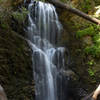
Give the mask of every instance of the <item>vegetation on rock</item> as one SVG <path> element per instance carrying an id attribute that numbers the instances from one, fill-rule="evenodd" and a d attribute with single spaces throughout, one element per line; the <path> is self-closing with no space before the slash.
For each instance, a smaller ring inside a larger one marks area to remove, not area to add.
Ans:
<path id="1" fill-rule="evenodd" d="M 28 13 L 27 9 L 23 7 L 22 6 L 21 11 L 15 11 L 12 13 L 12 17 L 19 23 L 17 24 L 21 24 L 24 23 L 27 17 Z"/>
<path id="2" fill-rule="evenodd" d="M 7 94 L 9 100 L 21 100 L 19 99 L 28 100 L 33 100 L 34 98 L 34 83 L 32 73 L 31 62 L 30 49 L 26 41 L 19 36 L 19 34 L 22 35 L 24 34 L 23 26 L 25 26 L 23 24 L 27 18 L 27 16 L 28 12 L 26 8 L 20 6 L 23 2 L 23 0 L 0 0 L 0 84 L 2 84 Z M 82 86 L 89 92 L 93 90 L 96 86 L 96 85 L 100 83 L 100 54 L 100 27 L 99 25 L 95 25 L 81 18 L 70 13 L 65 11 L 66 10 L 57 9 L 59 16 L 61 22 L 62 22 L 64 29 L 62 36 L 61 42 L 61 46 L 62 45 L 69 49 L 71 56 L 71 61 L 69 67 L 71 69 L 79 76 L 77 83 L 77 84 L 81 82 L 82 82 Z M 72 6 L 76 7 L 84 12 L 89 14 L 98 18 L 100 18 L 100 12 L 99 14 L 100 9 L 99 4 L 100 6 L 100 1 L 98 0 L 59 0 L 65 3 L 68 3 Z M 96 6 L 98 6 L 97 11 L 98 11 L 96 14 Z"/>
<path id="3" fill-rule="evenodd" d="M 100 41 L 99 43 L 100 36 L 99 34 L 100 30 L 100 26 L 98 25 L 93 24 L 85 20 L 84 19 L 74 15 L 70 13 L 65 11 L 66 10 L 60 11 L 58 8 L 59 17 L 63 25 L 64 29 L 61 41 L 62 45 L 63 44 L 68 48 L 69 48 L 71 56 L 71 63 L 70 68 L 79 75 L 81 82 L 85 85 L 82 85 L 88 92 L 93 91 L 94 87 L 98 84 L 99 84 L 100 80 L 100 76 L 99 74 L 100 70 L 99 66 L 100 62 Z M 75 7 L 76 7 L 81 10 L 89 14 L 98 18 L 100 17 L 99 10 L 100 1 L 96 0 L 72 0 L 70 3 Z M 96 6 L 98 6 L 98 9 L 95 9 Z M 95 12 L 99 11 L 98 12 L 98 13 Z M 96 15 L 97 14 L 99 15 Z"/>
<path id="4" fill-rule="evenodd" d="M 20 10 L 16 8 L 23 0 L 15 0 L 17 1 L 9 0 L 0 0 L 0 83 L 4 88 L 8 98 L 8 100 L 34 100 L 34 84 L 32 71 L 31 62 L 31 54 L 30 56 L 31 51 L 29 47 L 27 42 L 19 35 L 21 31 L 20 29 L 20 25 L 22 27 L 23 22 L 24 22 L 28 12 L 27 11 L 24 7 L 20 8 L 21 10 L 20 12 Z M 14 30 L 17 29 L 18 29 L 18 31 Z"/>

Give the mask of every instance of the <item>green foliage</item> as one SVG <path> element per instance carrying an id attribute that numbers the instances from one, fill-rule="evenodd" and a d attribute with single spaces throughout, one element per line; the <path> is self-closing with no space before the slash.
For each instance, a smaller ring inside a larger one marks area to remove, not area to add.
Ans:
<path id="1" fill-rule="evenodd" d="M 93 59 L 89 61 L 88 60 L 89 69 L 88 67 L 88 72 L 90 76 L 94 76 L 96 72 L 97 71 L 93 70 L 93 66 L 95 63 Z"/>
<path id="2" fill-rule="evenodd" d="M 95 34 L 95 31 L 93 26 L 91 26 L 82 30 L 80 30 L 76 32 L 76 37 L 79 38 L 80 38 L 87 35 L 92 36 Z"/>
<path id="3" fill-rule="evenodd" d="M 1 26 L 1 28 L 6 29 L 10 28 L 9 27 L 6 23 L 2 23 Z"/>
<path id="4" fill-rule="evenodd" d="M 88 46 L 85 48 L 85 52 L 88 54 L 92 54 L 94 58 L 95 57 L 100 57 L 100 32 L 99 32 L 93 36 L 93 42 L 94 44 L 90 46 Z"/>
<path id="5" fill-rule="evenodd" d="M 96 58 L 100 57 L 100 31 L 99 33 L 100 29 L 100 26 L 92 24 L 91 23 L 88 27 L 81 30 L 79 30 L 76 32 L 76 36 L 77 38 L 81 38 L 87 36 L 91 36 L 92 37 L 92 41 L 91 45 L 85 45 L 85 46 L 84 50 L 86 54 L 90 54 L 94 57 L 98 57 Z"/>
<path id="6" fill-rule="evenodd" d="M 0 28 L 7 29 L 9 28 L 10 19 L 11 15 L 11 8 L 5 8 L 1 7 L 0 10 Z"/>
<path id="7" fill-rule="evenodd" d="M 95 62 L 93 61 L 95 60 L 90 60 L 89 62 L 88 60 L 88 65 L 93 66 Z"/>
<path id="8" fill-rule="evenodd" d="M 85 13 L 89 13 L 88 12 L 93 10 L 94 8 L 94 0 L 83 0 L 81 1 L 79 7 L 80 5 L 80 10 L 84 11 Z"/>
<path id="9" fill-rule="evenodd" d="M 94 57 L 98 57 L 96 58 L 100 57 L 100 46 L 94 45 L 93 46 L 87 47 L 85 49 L 85 53 L 90 54 Z"/>
<path id="10" fill-rule="evenodd" d="M 94 36 L 93 39 L 93 40 L 96 45 L 100 45 L 100 32 Z"/>
<path id="11" fill-rule="evenodd" d="M 27 16 L 28 12 L 26 8 L 22 7 L 21 11 L 17 11 L 12 13 L 13 18 L 19 23 L 23 23 L 25 20 Z"/>
<path id="12" fill-rule="evenodd" d="M 89 67 L 88 72 L 91 77 L 95 75 L 95 71 L 90 68 Z"/>

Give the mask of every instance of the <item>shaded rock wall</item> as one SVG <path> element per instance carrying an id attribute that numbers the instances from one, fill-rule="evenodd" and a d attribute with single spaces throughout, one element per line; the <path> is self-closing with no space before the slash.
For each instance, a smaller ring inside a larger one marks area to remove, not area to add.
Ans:
<path id="1" fill-rule="evenodd" d="M 5 91 L 7 94 L 9 100 L 18 100 L 22 99 L 27 100 L 34 97 L 34 81 L 32 81 L 33 79 L 31 64 L 31 56 L 28 54 L 30 54 L 30 50 L 27 43 L 16 35 L 16 33 L 11 31 L 9 32 L 5 31 L 1 31 L 0 29 L 0 82 L 5 89 Z"/>
<path id="2" fill-rule="evenodd" d="M 17 18 L 22 17 L 23 17 L 22 13 L 17 12 L 18 8 L 17 10 L 16 6 L 21 3 L 20 2 L 21 0 L 13 2 L 12 1 L 4 0 L 4 3 L 3 1 L 1 2 L 0 0 L 0 83 L 4 88 L 8 98 L 8 100 L 34 100 L 34 94 L 35 96 L 34 89 L 33 72 L 33 70 L 31 66 L 32 62 L 31 61 L 31 50 L 27 43 L 24 39 L 19 36 L 19 34 L 23 33 L 25 35 L 24 29 L 22 32 L 22 27 L 20 31 L 20 26 L 24 23 L 18 23 L 19 19 L 15 20 L 13 14 L 16 14 Z M 5 5 L 8 4 L 10 5 Z M 12 5 L 13 3 L 14 5 Z M 17 32 L 16 30 L 17 28 Z M 14 7 L 15 6 L 15 9 Z"/>
<path id="3" fill-rule="evenodd" d="M 61 22 L 62 22 L 64 30 L 62 33 L 62 37 L 61 44 L 65 46 L 69 49 L 71 57 L 71 61 L 69 67 L 69 69 L 73 70 L 78 76 L 79 78 L 77 81 L 76 88 L 79 85 L 87 91 L 87 93 L 91 93 L 97 86 L 100 82 L 99 73 L 100 72 L 99 69 L 99 65 L 100 63 L 99 58 L 96 58 L 91 55 L 92 54 L 87 54 L 84 52 L 84 48 L 86 44 L 90 45 L 92 44 L 91 37 L 93 36 L 86 36 L 82 38 L 77 38 L 76 34 L 78 30 L 80 30 L 84 29 L 90 25 L 92 25 L 93 24 L 75 15 L 71 14 L 71 13 L 66 11 L 66 10 L 61 9 L 57 9 L 59 16 Z M 87 11 L 85 12 L 91 14 L 94 12 L 94 7 L 99 3 L 95 1 L 91 2 L 91 7 L 86 9 L 87 8 L 83 8 L 87 6 L 83 1 L 85 0 L 79 1 L 81 0 L 72 0 L 72 5 L 74 5 L 78 8 L 83 11 Z M 96 63 L 95 64 L 91 64 L 92 60 L 94 62 L 92 63 Z M 82 6 L 79 4 L 83 4 Z M 89 2 L 88 4 L 90 4 Z"/>

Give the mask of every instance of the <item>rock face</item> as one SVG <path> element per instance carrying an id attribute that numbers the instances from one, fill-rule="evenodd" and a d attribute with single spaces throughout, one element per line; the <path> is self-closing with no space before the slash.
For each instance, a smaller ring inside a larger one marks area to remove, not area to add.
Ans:
<path id="1" fill-rule="evenodd" d="M 25 34 L 24 31 L 22 31 L 20 32 L 20 27 L 18 26 L 22 26 L 18 22 L 19 19 L 15 20 L 14 21 L 13 14 L 15 14 L 15 17 L 20 18 L 24 16 L 20 14 L 22 13 L 17 13 L 16 8 L 13 8 L 14 4 L 12 7 L 10 0 L 9 1 L 7 0 L 7 3 L 6 2 L 6 0 L 3 1 L 5 2 L 1 1 L 3 2 L 0 1 L 0 84 L 3 86 L 8 98 L 8 100 L 34 100 L 34 84 L 32 70 L 33 70 L 31 66 L 32 62 L 31 61 L 31 57 L 30 52 L 31 54 L 31 49 L 29 47 L 27 42 L 17 34 L 20 34 L 21 36 L 21 33 Z M 5 4 L 9 4 L 10 4 L 9 6 L 5 6 Z M 16 3 L 12 2 L 17 5 L 18 3 L 17 1 Z M 16 29 L 19 29 L 19 30 L 16 31 Z M 20 1 L 22 0 L 18 0 Z M 25 16 L 25 13 L 24 14 Z"/>
<path id="2" fill-rule="evenodd" d="M 66 11 L 61 9 L 57 9 L 58 11 L 59 17 L 61 22 L 62 22 L 64 30 L 62 34 L 62 37 L 61 44 L 68 48 L 70 52 L 71 60 L 69 67 L 69 69 L 73 70 L 77 75 L 79 77 L 77 81 L 73 81 L 74 84 L 72 84 L 68 87 L 75 89 L 75 87 L 79 86 L 87 92 L 87 94 L 90 93 L 95 90 L 96 86 L 100 83 L 100 67 L 99 69 L 100 62 L 99 58 L 96 58 L 94 57 L 90 54 L 85 54 L 84 49 L 84 48 L 87 44 L 88 46 L 93 45 L 92 36 L 88 35 L 85 36 L 79 39 L 76 35 L 78 29 L 79 30 L 84 29 L 88 25 L 92 25 L 92 24 L 81 18 L 70 13 Z M 91 6 L 89 9 L 88 2 L 83 2 L 85 1 L 83 0 L 72 0 L 72 4 L 74 5 L 74 3 L 76 7 L 87 13 L 93 13 L 94 9 L 93 10 L 89 10 L 91 8 L 91 9 L 95 7 L 93 6 L 96 6 L 98 2 L 97 1 L 93 2 L 91 0 Z M 87 5 L 88 7 L 88 9 L 86 9 L 86 7 Z M 95 32 L 92 34 L 95 34 L 96 30 Z M 84 3 L 85 3 L 87 4 L 85 5 Z M 65 0 L 60 0 L 63 1 Z M 70 82 L 72 83 L 71 80 Z M 83 3 L 83 7 L 82 5 Z"/>
<path id="3" fill-rule="evenodd" d="M 4 88 L 9 100 L 21 100 L 19 99 L 27 100 L 34 97 L 33 94 L 34 96 L 34 87 L 33 83 L 34 84 L 32 80 L 33 80 L 32 70 L 31 65 L 31 56 L 29 55 L 30 51 L 29 47 L 28 46 L 27 42 L 18 37 L 15 32 L 7 32 L 6 30 L 2 32 L 0 29 L 0 82 Z"/>

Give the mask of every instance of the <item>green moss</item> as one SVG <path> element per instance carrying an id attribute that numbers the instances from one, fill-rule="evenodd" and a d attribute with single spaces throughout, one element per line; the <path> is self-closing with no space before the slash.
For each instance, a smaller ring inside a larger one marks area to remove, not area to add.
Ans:
<path id="1" fill-rule="evenodd" d="M 100 57 L 100 31 L 99 33 L 100 29 L 100 26 L 92 24 L 89 24 L 87 27 L 77 31 L 76 33 L 76 37 L 81 39 L 83 37 L 87 36 L 91 36 L 92 40 L 91 39 L 91 44 L 87 44 L 83 46 L 85 46 L 84 49 L 85 53 L 88 54 L 92 55 L 94 57 L 98 57 L 96 58 Z M 84 37 L 84 39 L 85 39 L 85 38 Z"/>
<path id="2" fill-rule="evenodd" d="M 88 72 L 90 76 L 94 76 L 95 75 L 95 71 L 90 68 L 89 67 Z"/>
<path id="3" fill-rule="evenodd" d="M 26 41 L 19 37 L 18 33 L 14 32 L 11 30 L 7 31 L 9 30 L 2 29 L 1 31 L 0 29 L 0 66 L 0 83 L 4 88 L 9 100 L 34 100 L 34 86 L 32 82 L 33 78 L 32 74 L 31 59 L 30 53 L 28 45 Z"/>
<path id="4" fill-rule="evenodd" d="M 91 26 L 85 29 L 81 30 L 80 30 L 76 32 L 76 37 L 79 38 L 80 38 L 87 35 L 92 36 L 95 34 L 95 31 L 93 26 Z"/>
<path id="5" fill-rule="evenodd" d="M 0 10 L 0 28 L 7 29 L 9 28 L 9 26 L 11 15 L 11 8 L 5 8 L 1 7 Z"/>
<path id="6" fill-rule="evenodd" d="M 100 33 L 97 33 L 99 34 L 95 34 L 93 37 L 93 40 L 94 44 L 90 46 L 87 46 L 85 49 L 85 53 L 93 55 L 93 57 L 98 57 L 96 58 L 100 57 Z"/>
<path id="7" fill-rule="evenodd" d="M 32 73 L 31 60 L 30 49 L 26 41 L 23 39 L 18 35 L 20 30 L 20 26 L 23 26 L 23 24 L 21 24 L 25 19 L 27 15 L 27 10 L 24 8 L 22 8 L 20 12 L 17 8 L 17 11 L 16 11 L 12 9 L 11 10 L 12 6 L 8 7 L 8 2 L 10 5 L 10 1 L 12 0 L 2 0 L 2 4 L 0 0 L 0 83 L 4 88 L 6 93 L 9 100 L 34 100 L 34 83 Z M 14 27 L 19 30 L 18 32 L 14 32 L 13 26 Z M 14 2 L 17 1 L 17 0 L 13 0 Z M 13 19 L 14 17 L 15 19 L 14 21 Z M 21 0 L 18 0 L 19 1 Z M 3 2 L 4 1 L 6 2 Z M 13 18 L 12 17 L 13 15 Z"/>
<path id="8" fill-rule="evenodd" d="M 85 48 L 85 52 L 86 54 L 90 54 L 94 57 L 98 57 L 96 58 L 100 57 L 100 46 L 96 45 L 92 45 L 94 46 L 87 47 Z"/>
<path id="9" fill-rule="evenodd" d="M 93 39 L 94 43 L 99 46 L 100 44 L 100 32 L 94 36 Z"/>
<path id="10" fill-rule="evenodd" d="M 88 65 L 91 66 L 93 66 L 95 62 L 94 62 L 93 58 L 92 60 L 88 61 Z"/>
<path id="11" fill-rule="evenodd" d="M 94 11 L 95 1 L 93 0 L 81 0 L 79 3 L 79 9 L 85 12 L 86 13 L 93 12 Z"/>
<path id="12" fill-rule="evenodd" d="M 19 22 L 17 23 L 23 23 L 25 20 L 27 16 L 28 12 L 26 8 L 22 7 L 21 11 L 17 11 L 12 13 L 13 18 L 17 21 Z"/>
<path id="13" fill-rule="evenodd" d="M 6 29 L 8 29 L 10 27 L 6 24 L 8 23 L 1 23 L 1 28 Z"/>
<path id="14" fill-rule="evenodd" d="M 100 80 L 100 75 L 99 77 L 100 70 L 99 65 L 100 67 L 100 56 L 99 39 L 99 34 L 100 30 L 98 25 L 95 25 L 85 20 L 80 17 L 76 16 L 66 12 L 66 10 L 64 11 L 58 9 L 59 15 L 62 22 L 65 30 L 67 31 L 65 32 L 63 32 L 63 36 L 62 39 L 64 46 L 69 47 L 70 52 L 73 59 L 76 65 L 74 68 L 70 66 L 70 68 L 71 68 L 77 72 L 78 72 L 79 76 L 83 76 L 81 80 L 83 84 L 82 84 L 89 92 L 94 90 L 93 87 L 94 89 L 96 85 L 99 84 Z M 72 0 L 72 2 L 75 1 L 77 1 L 76 7 L 81 9 L 83 11 L 92 15 L 93 11 L 94 12 L 93 8 L 95 7 L 91 4 L 93 3 L 97 1 L 97 0 Z M 75 35 L 77 35 L 77 39 L 76 40 Z M 66 0 L 60 0 L 63 2 Z M 87 43 L 84 41 L 90 42 L 86 44 Z M 100 2 L 100 0 L 98 0 L 99 4 Z M 88 4 L 85 3 L 87 2 Z M 67 33 L 68 32 L 70 33 Z M 79 34 L 76 34 L 77 33 Z"/>

